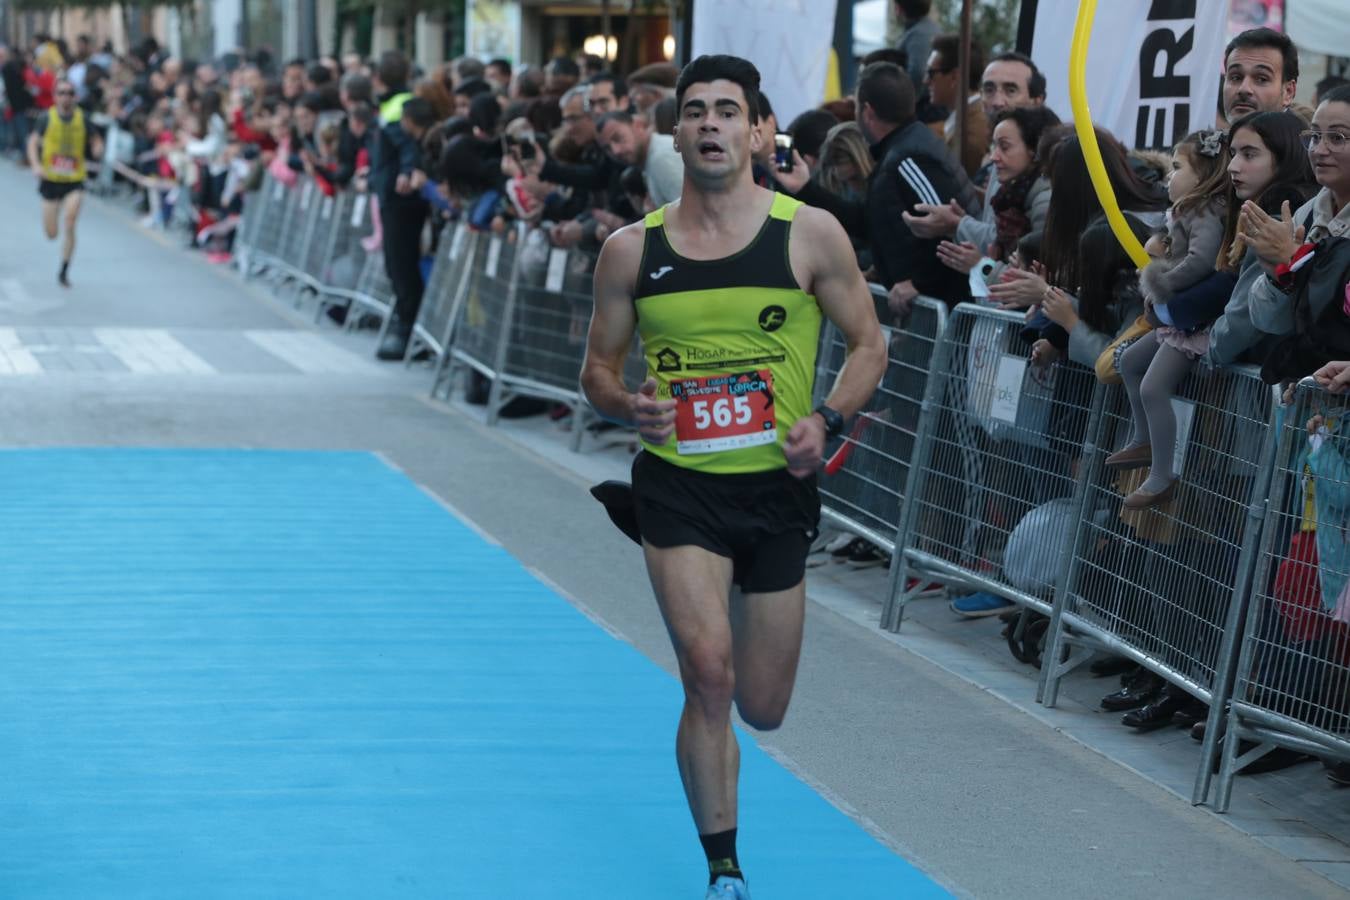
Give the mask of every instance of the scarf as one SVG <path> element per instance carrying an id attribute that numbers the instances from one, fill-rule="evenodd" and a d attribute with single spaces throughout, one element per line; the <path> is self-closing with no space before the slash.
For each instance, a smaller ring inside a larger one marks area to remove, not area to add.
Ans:
<path id="1" fill-rule="evenodd" d="M 1029 192 L 1041 173 L 1035 167 L 1002 185 L 992 199 L 991 206 L 995 214 L 996 236 L 988 248 L 989 256 L 996 260 L 1007 260 L 1016 249 L 1020 239 L 1031 231 L 1031 223 L 1026 210 Z"/>

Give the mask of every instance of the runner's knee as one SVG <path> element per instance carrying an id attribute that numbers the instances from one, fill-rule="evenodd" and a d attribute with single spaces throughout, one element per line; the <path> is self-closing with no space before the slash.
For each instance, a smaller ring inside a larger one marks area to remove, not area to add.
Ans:
<path id="1" fill-rule="evenodd" d="M 736 701 L 736 708 L 742 720 L 748 725 L 758 731 L 772 731 L 778 729 L 783 723 L 788 705 L 788 698 L 762 698 L 737 696 Z"/>
<path id="2" fill-rule="evenodd" d="M 707 644 L 696 644 L 684 649 L 681 659 L 681 669 L 686 693 L 711 712 L 723 707 L 729 710 L 734 695 L 735 683 L 731 648 Z"/>

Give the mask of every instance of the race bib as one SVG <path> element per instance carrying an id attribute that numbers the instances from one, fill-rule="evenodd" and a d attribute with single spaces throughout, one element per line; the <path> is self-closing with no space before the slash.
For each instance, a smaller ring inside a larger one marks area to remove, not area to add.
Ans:
<path id="1" fill-rule="evenodd" d="M 78 162 L 75 157 L 67 155 L 53 155 L 51 158 L 51 170 L 53 174 L 60 175 L 74 175 L 78 169 Z"/>
<path id="2" fill-rule="evenodd" d="M 747 372 L 676 379 L 670 383 L 671 396 L 676 402 L 676 446 L 678 454 L 687 455 L 717 452 L 774 443 L 777 439 L 776 420 L 771 371 L 762 369 Z"/>

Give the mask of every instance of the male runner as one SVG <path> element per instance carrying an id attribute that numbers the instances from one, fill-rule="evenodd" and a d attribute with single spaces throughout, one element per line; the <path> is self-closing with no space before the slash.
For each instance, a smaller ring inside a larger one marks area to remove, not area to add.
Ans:
<path id="1" fill-rule="evenodd" d="M 68 272 L 75 246 L 75 226 L 80 211 L 87 169 L 86 157 L 101 155 L 101 138 L 87 127 L 83 112 L 77 105 L 74 85 L 67 79 L 57 81 L 54 105 L 36 122 L 34 131 L 29 138 L 27 150 L 30 168 L 39 180 L 39 192 L 42 199 L 43 229 L 50 241 L 58 236 L 58 217 L 64 220 L 65 237 L 58 280 L 61 285 L 69 288 Z"/>
<path id="2" fill-rule="evenodd" d="M 683 197 L 614 234 L 604 245 L 595 274 L 595 307 L 582 379 L 587 398 L 603 416 L 637 425 L 645 448 L 633 464 L 633 492 L 649 575 L 677 655 L 686 698 L 675 741 L 679 770 L 711 872 L 706 898 L 742 900 L 749 897 L 736 855 L 738 749 L 729 720 L 733 701 L 746 724 L 763 731 L 781 725 L 793 688 L 804 622 L 804 564 L 821 509 L 814 476 L 827 440 L 868 400 L 883 374 L 887 355 L 874 307 L 845 233 L 831 215 L 754 185 L 750 163 L 762 140 L 755 127 L 759 73 L 746 59 L 703 55 L 683 69 L 676 91 L 679 118 L 674 142 L 684 161 Z M 842 329 L 849 358 L 824 406 L 810 410 L 821 313 Z M 636 327 L 645 347 L 649 378 L 634 394 L 622 382 L 623 363 Z"/>

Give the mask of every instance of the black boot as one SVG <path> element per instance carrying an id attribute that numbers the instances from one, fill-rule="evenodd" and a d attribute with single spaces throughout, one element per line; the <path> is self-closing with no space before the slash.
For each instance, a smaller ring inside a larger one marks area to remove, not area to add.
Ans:
<path id="1" fill-rule="evenodd" d="M 1193 702 L 1193 698 L 1181 689 L 1168 684 L 1154 701 L 1145 706 L 1126 713 L 1121 719 L 1123 725 L 1143 731 L 1149 731 L 1172 725 L 1173 716 L 1189 702 Z"/>
<path id="2" fill-rule="evenodd" d="M 1172 724 L 1178 727 L 1190 729 L 1198 723 L 1202 723 L 1207 719 L 1209 712 L 1209 705 L 1189 696 L 1187 702 L 1172 716 Z"/>
<path id="3" fill-rule="evenodd" d="M 1119 690 L 1102 698 L 1100 706 L 1107 711 L 1120 711 L 1132 709 L 1145 705 L 1154 699 L 1162 689 L 1164 682 L 1160 677 L 1141 667 L 1138 672 Z"/>
<path id="4" fill-rule="evenodd" d="M 377 358 L 385 361 L 402 360 L 406 353 L 412 329 L 397 320 L 393 320 L 386 334 L 377 351 Z"/>

